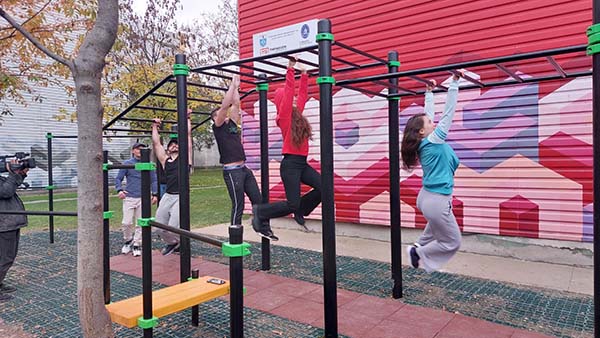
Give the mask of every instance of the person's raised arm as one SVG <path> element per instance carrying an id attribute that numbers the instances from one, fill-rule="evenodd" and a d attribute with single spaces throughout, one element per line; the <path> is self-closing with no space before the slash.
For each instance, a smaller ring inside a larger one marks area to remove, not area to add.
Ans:
<path id="1" fill-rule="evenodd" d="M 437 85 L 435 80 L 430 80 L 431 84 L 426 86 L 424 109 L 425 114 L 429 117 L 432 122 L 434 121 L 435 111 L 434 96 L 432 92 L 433 88 Z"/>
<path id="2" fill-rule="evenodd" d="M 459 75 L 454 75 L 452 81 L 448 87 L 448 91 L 444 110 L 443 114 L 440 120 L 435 129 L 429 136 L 429 140 L 433 143 L 441 143 L 445 142 L 453 120 L 457 102 L 459 85 Z"/>
<path id="3" fill-rule="evenodd" d="M 241 124 L 241 115 L 240 113 L 241 109 L 241 105 L 239 92 L 236 88 L 233 95 L 233 99 L 232 108 L 230 112 L 230 119 L 234 121 L 238 126 Z"/>
<path id="4" fill-rule="evenodd" d="M 306 103 L 308 99 L 308 77 L 307 70 L 305 65 L 299 62 L 299 67 L 301 71 L 301 75 L 298 94 L 297 101 L 296 105 L 300 114 L 302 114 Z"/>
<path id="5" fill-rule="evenodd" d="M 239 97 L 238 89 L 240 81 L 239 79 L 239 75 L 234 75 L 230 84 L 228 90 L 224 96 L 220 107 L 217 112 L 214 121 L 216 127 L 222 126 L 224 122 L 227 117 L 227 112 L 229 108 L 234 102 L 234 95 L 238 93 L 238 101 Z"/>
<path id="6" fill-rule="evenodd" d="M 153 119 L 152 132 L 152 141 L 154 153 L 164 169 L 164 167 L 167 157 L 166 153 L 161 142 L 159 132 L 158 130 L 161 124 L 161 120 L 157 118 Z"/>
<path id="7" fill-rule="evenodd" d="M 295 75 L 294 67 L 297 61 L 293 58 L 289 60 L 286 75 L 286 79 L 284 88 L 281 100 L 277 105 L 277 117 L 285 119 L 291 119 L 291 116 L 293 104 L 294 91 Z"/>

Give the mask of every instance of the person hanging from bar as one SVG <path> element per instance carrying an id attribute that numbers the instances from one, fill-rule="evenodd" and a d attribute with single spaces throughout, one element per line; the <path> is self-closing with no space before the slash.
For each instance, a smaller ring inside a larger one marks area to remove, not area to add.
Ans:
<path id="1" fill-rule="evenodd" d="M 172 138 L 167 145 L 167 150 L 163 148 L 158 130 L 163 122 L 159 119 L 155 117 L 152 127 L 152 140 L 154 153 L 162 166 L 164 170 L 167 184 L 166 191 L 162 197 L 156 212 L 156 222 L 179 228 L 180 224 L 179 217 L 179 153 L 179 147 L 177 138 Z M 161 251 L 164 256 L 179 251 L 179 235 L 163 229 L 157 229 L 156 231 L 165 244 L 165 247 Z M 192 159 L 191 119 L 191 110 L 188 110 L 188 158 Z"/>
<path id="2" fill-rule="evenodd" d="M 424 112 L 413 116 L 407 121 L 404 131 L 401 147 L 403 166 L 404 170 L 411 170 L 420 162 L 423 171 L 422 186 L 417 198 L 417 207 L 427 220 L 427 224 L 422 234 L 414 245 L 408 246 L 407 251 L 412 268 L 424 268 L 428 272 L 436 271 L 449 261 L 458 250 L 461 244 L 461 234 L 455 217 L 452 210 L 452 194 L 454 183 L 454 174 L 459 164 L 459 159 L 451 147 L 445 142 L 454 116 L 457 102 L 460 75 L 455 74 L 449 86 L 444 111 L 438 124 L 434 126 L 434 98 L 432 90 L 436 84 L 435 79 L 431 81 L 432 85 L 428 85 L 425 95 L 425 103 Z"/>
<path id="3" fill-rule="evenodd" d="M 305 224 L 304 216 L 308 216 L 321 202 L 321 175 L 307 163 L 307 159 L 309 147 L 308 142 L 312 137 L 312 128 L 308 120 L 303 115 L 304 107 L 308 97 L 308 76 L 304 64 L 298 64 L 301 72 L 299 91 L 297 99 L 294 98 L 295 83 L 294 68 L 297 59 L 291 58 L 288 64 L 284 89 L 277 89 L 274 100 L 277 111 L 276 122 L 281 130 L 283 139 L 282 153 L 283 157 L 280 167 L 280 173 L 284 186 L 286 197 L 286 201 L 257 205 L 253 206 L 253 226 L 258 226 L 269 219 L 284 216 L 294 212 L 294 220 L 308 232 L 308 229 Z M 301 197 L 301 183 L 305 183 L 313 188 L 310 192 Z"/>
<path id="4" fill-rule="evenodd" d="M 253 205 L 261 203 L 261 194 L 253 172 L 245 166 L 246 157 L 241 138 L 240 117 L 240 97 L 238 91 L 240 80 L 238 75 L 234 75 L 220 107 L 212 111 L 211 116 L 213 123 L 212 127 L 220 156 L 220 162 L 223 166 L 223 177 L 232 202 L 231 225 L 241 225 L 244 206 L 245 195 L 247 195 Z M 261 236 L 275 241 L 279 239 L 274 235 L 267 221 L 258 227 L 253 226 L 254 230 Z M 231 105 L 231 111 L 227 114 Z"/>

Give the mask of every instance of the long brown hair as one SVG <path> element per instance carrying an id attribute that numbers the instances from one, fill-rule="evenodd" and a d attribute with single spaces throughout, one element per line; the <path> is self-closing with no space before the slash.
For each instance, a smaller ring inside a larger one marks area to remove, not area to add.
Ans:
<path id="1" fill-rule="evenodd" d="M 401 147 L 401 153 L 403 164 L 403 168 L 406 170 L 410 170 L 418 163 L 418 151 L 422 138 L 420 131 L 424 126 L 423 116 L 426 114 L 422 113 L 413 116 L 408 120 L 405 126 Z"/>
<path id="2" fill-rule="evenodd" d="M 312 140 L 312 128 L 308 120 L 304 116 L 300 114 L 296 106 L 293 106 L 292 111 L 292 119 L 291 130 L 292 142 L 296 147 L 300 147 L 304 141 L 308 139 Z"/>

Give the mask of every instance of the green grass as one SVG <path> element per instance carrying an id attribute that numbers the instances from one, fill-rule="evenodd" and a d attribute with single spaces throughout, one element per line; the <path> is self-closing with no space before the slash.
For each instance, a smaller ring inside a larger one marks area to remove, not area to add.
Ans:
<path id="1" fill-rule="evenodd" d="M 190 179 L 191 190 L 190 195 L 190 206 L 191 226 L 194 228 L 229 222 L 231 207 L 231 203 L 222 176 L 222 169 L 196 169 Z M 55 192 L 54 197 L 54 210 L 77 212 L 76 193 L 72 192 L 63 193 Z M 36 195 L 27 195 L 21 197 L 25 203 L 25 209 L 33 211 L 48 211 L 48 197 L 46 192 Z M 111 228 L 119 228 L 122 217 L 122 202 L 114 194 L 114 190 L 111 190 L 111 196 L 109 200 L 110 210 L 114 210 L 114 215 L 111 221 Z M 48 216 L 28 216 L 29 224 L 26 230 L 48 230 Z M 55 230 L 75 229 L 77 226 L 76 217 L 54 217 Z M 26 203 L 33 201 L 42 201 L 39 203 Z M 55 201 L 60 199 L 70 199 L 63 201 Z M 153 216 L 156 211 L 153 207 Z"/>

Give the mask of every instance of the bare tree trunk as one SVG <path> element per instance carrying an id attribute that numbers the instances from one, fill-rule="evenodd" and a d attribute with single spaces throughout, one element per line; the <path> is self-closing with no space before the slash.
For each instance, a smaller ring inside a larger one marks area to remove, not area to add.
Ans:
<path id="1" fill-rule="evenodd" d="M 118 0 L 99 0 L 97 19 L 92 29 L 87 35 L 74 61 L 72 70 L 76 88 L 78 131 L 78 264 L 77 270 L 79 315 L 83 336 L 87 338 L 96 338 L 113 337 L 112 324 L 104 303 L 102 277 L 103 266 L 102 223 L 102 122 L 103 110 L 101 102 L 101 78 L 106 56 L 112 47 L 116 38 L 118 22 Z"/>

